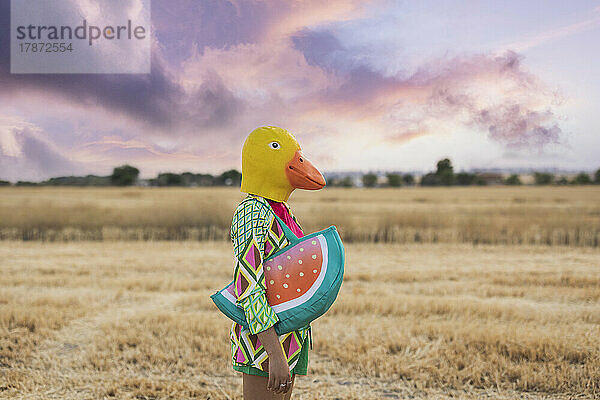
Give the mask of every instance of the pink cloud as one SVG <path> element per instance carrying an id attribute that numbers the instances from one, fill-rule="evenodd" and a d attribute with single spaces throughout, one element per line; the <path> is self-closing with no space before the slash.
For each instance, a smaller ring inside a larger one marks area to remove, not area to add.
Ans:
<path id="1" fill-rule="evenodd" d="M 468 55 L 448 59 L 440 58 L 423 65 L 416 73 L 406 78 L 398 77 L 385 77 L 365 67 L 356 68 L 309 97 L 298 99 L 304 112 L 320 114 L 324 118 L 336 115 L 351 115 L 358 121 L 373 121 L 373 134 L 394 141 L 403 140 L 434 132 L 439 132 L 460 126 L 487 134 L 490 139 L 509 146 L 541 146 L 559 141 L 561 133 L 555 108 L 561 104 L 563 98 L 522 66 L 520 58 L 514 51 L 497 56 L 488 54 Z"/>
<path id="2" fill-rule="evenodd" d="M 591 17 L 581 21 L 551 29 L 535 34 L 521 40 L 503 46 L 499 52 L 503 52 L 508 50 L 518 52 L 520 53 L 552 40 L 569 36 L 592 29 L 600 25 L 600 5 L 599 7 L 594 8 L 591 14 Z"/>

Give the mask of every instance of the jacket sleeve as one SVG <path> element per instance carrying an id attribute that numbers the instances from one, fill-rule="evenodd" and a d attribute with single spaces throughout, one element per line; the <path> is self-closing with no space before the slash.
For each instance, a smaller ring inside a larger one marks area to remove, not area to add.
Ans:
<path id="1" fill-rule="evenodd" d="M 257 200 L 249 200 L 249 204 L 245 204 L 237 210 L 232 223 L 231 237 L 234 245 L 234 254 L 236 259 L 234 272 L 235 292 L 237 304 L 244 309 L 250 332 L 256 334 L 273 326 L 278 320 L 277 316 L 268 303 L 265 295 L 266 291 L 265 280 L 263 268 L 263 256 L 269 218 L 268 209 Z"/>

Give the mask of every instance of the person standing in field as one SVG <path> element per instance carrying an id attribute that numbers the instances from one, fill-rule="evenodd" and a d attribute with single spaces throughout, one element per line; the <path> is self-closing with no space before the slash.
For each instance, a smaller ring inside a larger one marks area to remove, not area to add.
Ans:
<path id="1" fill-rule="evenodd" d="M 230 232 L 235 258 L 234 280 L 236 304 L 243 308 L 248 324 L 248 329 L 233 321 L 230 332 L 231 356 L 234 370 L 243 372 L 243 394 L 245 400 L 290 399 L 296 375 L 307 375 L 310 326 L 280 335 L 275 332 L 274 324 L 279 320 L 267 301 L 263 262 L 270 255 L 287 246 L 288 242 L 275 216 L 276 214 L 299 237 L 303 236 L 302 229 L 286 202 L 294 189 L 316 190 L 325 187 L 325 181 L 321 173 L 302 155 L 300 146 L 292 134 L 281 128 L 268 126 L 255 129 L 246 139 L 242 151 L 242 174 L 241 191 L 248 194 L 235 209 Z"/>

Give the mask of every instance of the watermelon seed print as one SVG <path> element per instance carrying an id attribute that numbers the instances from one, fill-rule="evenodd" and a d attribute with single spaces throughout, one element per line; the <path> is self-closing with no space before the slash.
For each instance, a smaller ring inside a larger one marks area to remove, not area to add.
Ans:
<path id="1" fill-rule="evenodd" d="M 287 254 L 282 254 L 269 260 L 265 261 L 265 281 L 268 287 L 266 294 L 268 302 L 276 313 L 280 309 L 286 309 L 301 301 L 305 301 L 304 297 L 311 296 L 317 286 L 321 280 L 320 276 L 324 273 L 323 265 L 326 260 L 326 242 L 320 238 L 308 239 L 289 250 Z M 315 243 L 313 248 L 311 242 Z"/>

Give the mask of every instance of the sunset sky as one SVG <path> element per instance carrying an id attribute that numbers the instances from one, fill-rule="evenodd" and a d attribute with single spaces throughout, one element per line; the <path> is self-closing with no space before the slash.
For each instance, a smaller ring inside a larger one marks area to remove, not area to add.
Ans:
<path id="1" fill-rule="evenodd" d="M 307 157 L 323 171 L 365 170 L 429 171 L 440 157 L 450 157 L 458 170 L 476 168 L 555 168 L 592 171 L 600 167 L 600 1 L 412 1 L 156 0 L 152 2 L 152 74 L 92 75 L 11 75 L 9 47 L 10 0 L 0 0 L 0 180 L 39 180 L 62 175 L 110 174 L 113 167 L 126 163 L 139 167 L 142 177 L 151 177 L 162 171 L 219 173 L 230 168 L 240 169 L 240 151 L 244 137 L 258 125 L 280 125 L 296 135 Z M 122 1 L 125 8 L 138 0 Z"/>

